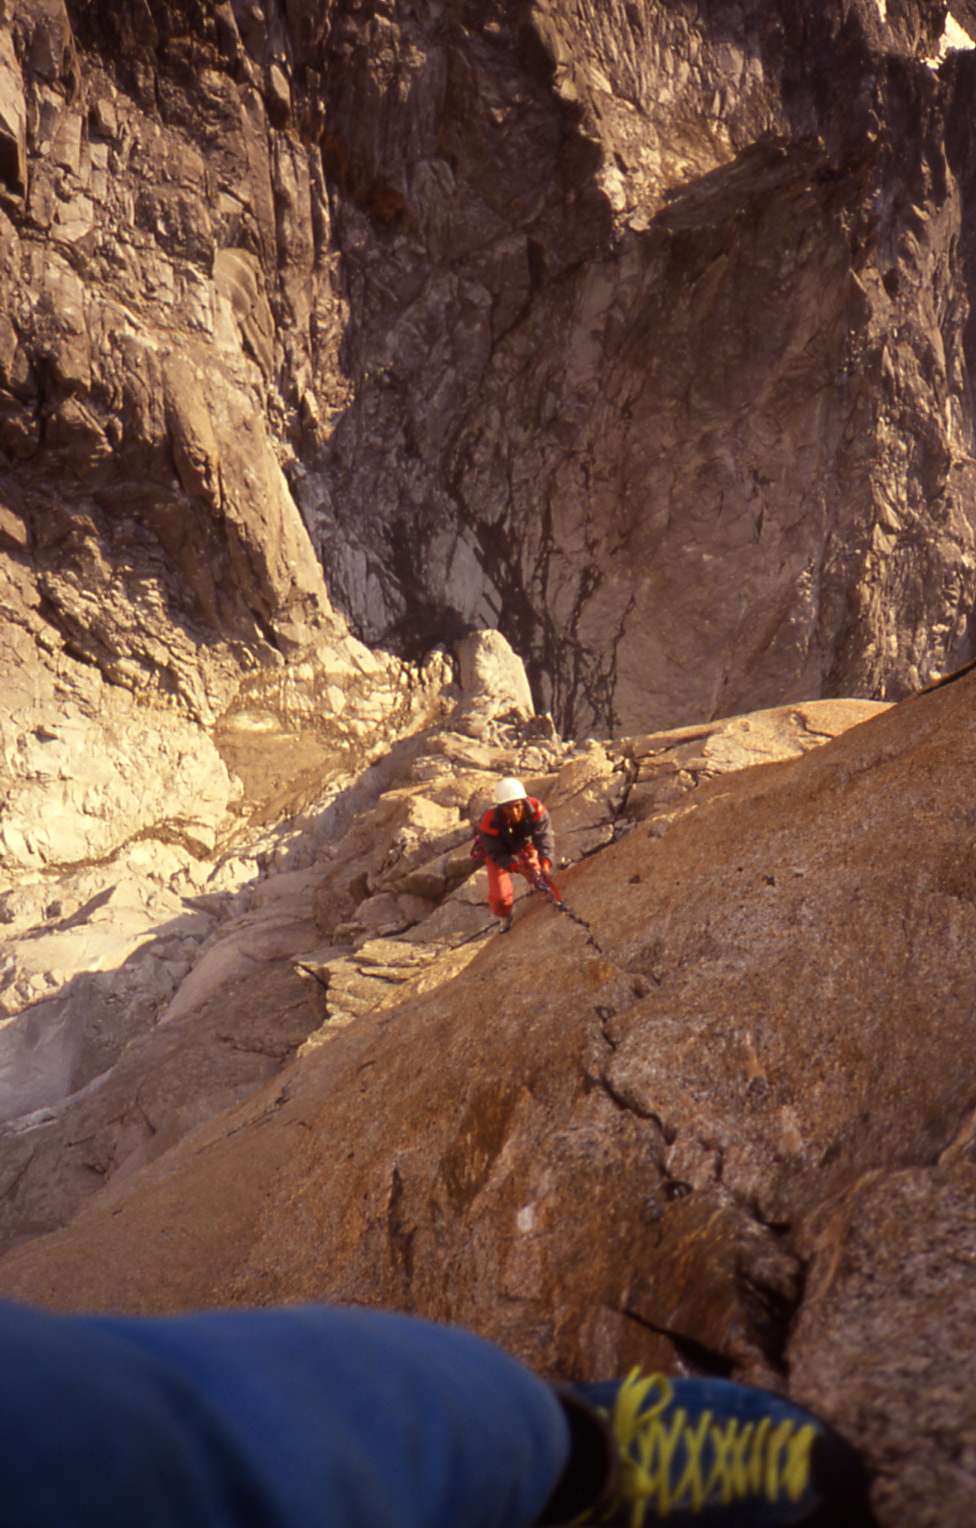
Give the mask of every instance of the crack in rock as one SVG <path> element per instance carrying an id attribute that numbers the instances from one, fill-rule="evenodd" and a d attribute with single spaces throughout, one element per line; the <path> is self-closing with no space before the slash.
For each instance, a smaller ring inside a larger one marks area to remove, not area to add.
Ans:
<path id="1" fill-rule="evenodd" d="M 618 1312 L 624 1317 L 657 1336 L 662 1336 L 672 1343 L 677 1353 L 692 1373 L 726 1379 L 732 1376 L 736 1367 L 735 1361 L 726 1355 L 663 1324 L 653 1322 L 631 1307 L 624 1307 Z"/>

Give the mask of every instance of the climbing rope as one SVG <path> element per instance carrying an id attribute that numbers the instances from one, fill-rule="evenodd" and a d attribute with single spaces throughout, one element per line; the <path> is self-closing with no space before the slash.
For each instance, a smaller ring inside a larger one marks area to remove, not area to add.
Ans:
<path id="1" fill-rule="evenodd" d="M 529 876 L 530 883 L 535 890 L 545 895 L 555 907 L 584 929 L 592 936 L 589 923 L 579 914 L 566 903 L 558 889 L 552 881 L 539 870 Z"/>
<path id="2" fill-rule="evenodd" d="M 603 953 L 588 921 L 567 904 L 557 886 L 542 870 L 537 859 L 523 853 L 518 856 L 519 865 L 533 890 L 545 896 L 557 910 L 565 915 L 583 929 L 586 934 L 588 942 Z M 458 948 L 497 930 L 498 924 L 490 924 L 463 937 L 454 944 L 452 948 Z M 476 838 L 471 850 L 471 858 L 480 865 L 486 857 L 483 848 Z M 511 916 L 501 931 L 508 932 L 511 927 Z"/>

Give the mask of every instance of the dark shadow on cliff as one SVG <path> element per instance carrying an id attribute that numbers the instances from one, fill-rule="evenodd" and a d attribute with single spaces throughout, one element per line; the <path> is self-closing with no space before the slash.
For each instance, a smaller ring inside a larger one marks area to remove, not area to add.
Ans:
<path id="1" fill-rule="evenodd" d="M 618 652 L 626 611 L 602 625 L 599 651 L 581 630 L 581 617 L 607 599 L 608 577 L 595 563 L 581 570 L 571 617 L 555 609 L 546 579 L 553 536 L 548 483 L 535 450 L 515 448 L 510 430 L 483 505 L 471 501 L 464 475 L 480 444 L 493 372 L 510 335 L 537 330 L 537 351 L 553 344 L 552 376 L 567 364 L 551 317 L 593 273 L 612 269 L 636 250 L 645 290 L 628 335 L 604 366 L 604 397 L 642 363 L 655 387 L 654 358 L 688 339 L 674 330 L 668 282 L 681 292 L 719 255 L 735 263 L 760 222 L 767 240 L 785 239 L 762 250 L 777 291 L 740 293 L 740 305 L 779 304 L 784 332 L 791 300 L 787 284 L 800 210 L 825 246 L 823 312 L 837 320 L 806 402 L 831 385 L 848 394 L 879 387 L 880 357 L 858 352 L 865 319 L 854 277 L 876 265 L 894 288 L 891 262 L 915 206 L 947 196 L 941 156 L 941 84 L 920 60 L 931 44 L 932 18 L 909 5 L 890 5 L 887 28 L 871 3 L 834 14 L 783 0 L 772 7 L 717 4 L 695 10 L 695 27 L 712 43 L 729 43 L 760 64 L 790 131 L 749 142 L 722 167 L 674 187 L 644 233 L 619 228 L 598 178 L 606 157 L 583 108 L 560 97 L 553 61 L 529 25 L 517 41 L 462 32 L 474 9 L 454 6 L 437 34 L 423 34 L 421 22 L 404 23 L 400 41 L 429 44 L 422 78 L 394 98 L 369 75 L 366 40 L 337 24 L 323 148 L 351 310 L 342 357 L 358 392 L 315 468 L 331 482 L 330 514 L 320 522 L 319 544 L 342 607 L 363 637 L 411 654 L 470 623 L 466 587 L 438 548 L 446 539 L 474 552 L 487 611 L 526 660 L 535 692 L 569 733 L 595 724 L 617 731 Z M 794 689 L 783 691 L 785 620 L 747 662 L 756 682 L 722 679 L 711 715 L 809 693 L 904 693 L 866 670 L 863 629 L 831 538 L 850 476 L 867 490 L 867 475 L 837 439 L 837 479 L 814 563 L 825 592 L 815 638 L 824 651 L 819 674 L 793 673 Z M 465 247 L 458 230 L 470 230 L 483 206 L 526 239 L 526 284 L 511 327 L 495 335 L 487 311 L 476 320 L 485 356 L 444 404 L 431 379 L 460 375 L 445 334 L 464 322 L 463 303 L 427 301 L 436 282 L 485 282 L 485 247 Z M 540 155 L 541 137 L 512 130 L 512 116 L 481 111 L 502 61 L 533 94 L 535 121 L 559 132 Z M 770 386 L 777 345 L 756 344 L 753 376 L 726 381 L 742 419 L 748 394 Z M 445 167 L 437 218 L 418 195 L 414 172 L 425 151 Z M 539 411 L 526 371 L 491 402 L 505 411 Z M 918 469 L 926 496 L 938 497 L 944 476 L 939 452 L 920 442 Z M 657 414 L 647 414 L 647 436 L 669 409 L 680 419 L 683 401 L 665 375 Z M 724 372 L 726 356 L 700 352 L 701 387 Z M 543 206 L 525 220 L 523 192 L 529 183 L 539 188 Z M 564 459 L 579 451 L 579 424 L 565 421 Z M 837 533 L 856 552 L 872 527 L 857 525 Z M 797 395 L 802 380 L 785 375 L 783 396 Z M 777 196 L 786 210 L 778 236 L 773 213 Z M 687 441 L 694 443 L 693 409 L 683 415 Z M 665 0 L 663 12 L 686 14 L 680 0 Z M 707 347 L 720 337 L 703 332 L 696 339 Z M 513 479 L 529 485 L 513 500 Z"/>
<path id="2" fill-rule="evenodd" d="M 960 182 L 965 206 L 976 207 L 976 52 L 954 54 L 945 68 L 950 90 L 950 102 L 947 119 L 946 152 L 949 167 Z M 968 292 L 976 294 L 976 217 L 971 215 L 961 219 L 962 258 Z M 969 304 L 969 313 L 964 332 L 967 361 L 967 389 L 971 411 L 976 412 L 976 299 Z"/>
<path id="3" fill-rule="evenodd" d="M 436 23 L 401 16 L 400 47 L 421 52 L 425 62 L 413 75 L 372 57 L 361 13 L 342 5 L 333 22 L 326 76 L 323 152 L 349 309 L 341 359 L 357 393 L 314 468 L 329 479 L 333 514 L 316 535 L 334 596 L 360 636 L 414 658 L 438 643 L 458 637 L 492 613 L 465 607 L 464 591 L 444 587 L 438 541 L 464 530 L 464 510 L 451 483 L 453 460 L 492 353 L 504 334 L 521 321 L 542 287 L 566 280 L 606 247 L 612 235 L 612 211 L 595 179 L 602 160 L 599 146 L 586 132 L 582 107 L 560 99 L 554 87 L 554 66 L 536 31 L 529 3 L 514 8 L 454 3 Z M 497 610 L 499 627 L 512 633 L 514 611 Z M 365 582 L 359 569 L 364 556 L 370 566 Z"/>

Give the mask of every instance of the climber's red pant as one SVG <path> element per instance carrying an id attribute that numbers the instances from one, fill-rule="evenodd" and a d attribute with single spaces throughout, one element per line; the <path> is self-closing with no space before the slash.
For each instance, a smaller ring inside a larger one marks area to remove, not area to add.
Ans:
<path id="1" fill-rule="evenodd" d="M 488 892 L 489 906 L 493 914 L 501 919 L 511 914 L 513 902 L 512 871 L 521 875 L 527 880 L 531 880 L 529 871 L 517 862 L 508 870 L 500 868 L 490 857 L 486 859 L 488 879 Z"/>

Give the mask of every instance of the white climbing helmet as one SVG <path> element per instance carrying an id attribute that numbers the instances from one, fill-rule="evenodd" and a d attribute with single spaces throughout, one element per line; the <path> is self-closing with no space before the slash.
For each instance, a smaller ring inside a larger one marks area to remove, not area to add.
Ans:
<path id="1" fill-rule="evenodd" d="M 494 803 L 498 806 L 519 800 L 527 799 L 527 793 L 522 783 L 517 779 L 508 777 L 501 780 L 495 788 L 494 797 Z"/>

